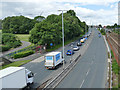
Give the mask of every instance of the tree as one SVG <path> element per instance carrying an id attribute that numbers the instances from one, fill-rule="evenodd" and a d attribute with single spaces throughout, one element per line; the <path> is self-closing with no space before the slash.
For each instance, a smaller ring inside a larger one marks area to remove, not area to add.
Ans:
<path id="1" fill-rule="evenodd" d="M 46 19 L 41 22 L 35 24 L 34 28 L 31 30 L 30 34 L 31 34 L 29 39 L 30 41 L 31 42 L 35 44 L 38 44 L 43 45 L 47 44 L 47 48 L 51 47 L 50 46 L 50 43 L 53 43 L 55 45 L 62 43 L 62 17 L 61 15 L 63 14 L 58 15 L 52 14 L 53 15 L 49 15 Z M 74 38 L 75 37 L 81 36 L 79 35 L 82 34 L 84 31 L 86 24 L 85 22 L 81 22 L 77 16 L 76 18 L 76 15 L 74 11 L 73 10 L 69 10 L 69 11 L 66 12 L 68 13 L 64 13 L 64 25 L 65 29 L 64 31 L 65 41 L 68 40 L 70 40 Z"/>
<path id="2" fill-rule="evenodd" d="M 102 26 L 103 25 L 99 24 L 99 28 L 102 28 Z"/>
<path id="3" fill-rule="evenodd" d="M 3 31 L 2 29 L 3 33 L 7 33 L 20 34 L 28 34 L 29 32 L 34 26 L 36 22 L 35 20 L 27 18 L 28 17 L 20 16 L 12 16 L 14 17 L 9 17 L 5 18 L 2 22 L 3 26 Z"/>
<path id="4" fill-rule="evenodd" d="M 34 17 L 34 21 L 35 20 L 39 22 L 43 21 L 45 18 L 44 16 L 38 16 Z"/>
<path id="5" fill-rule="evenodd" d="M 2 29 L 2 20 L 0 18 L 0 29 Z"/>
<path id="6" fill-rule="evenodd" d="M 5 45 L 6 45 L 12 48 L 13 46 L 15 48 L 21 45 L 22 44 L 20 40 L 13 34 L 9 33 L 2 33 L 2 44 Z"/>
<path id="7" fill-rule="evenodd" d="M 118 28 L 116 27 L 118 26 L 116 22 L 114 25 L 114 28 Z"/>

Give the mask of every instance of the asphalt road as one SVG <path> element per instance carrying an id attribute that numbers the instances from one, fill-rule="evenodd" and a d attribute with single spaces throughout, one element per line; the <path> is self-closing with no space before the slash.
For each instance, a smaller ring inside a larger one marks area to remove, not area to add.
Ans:
<path id="1" fill-rule="evenodd" d="M 105 86 L 107 75 L 107 50 L 102 36 L 100 39 L 98 36 L 98 32 L 95 28 L 94 30 L 95 32 L 93 38 L 93 39 L 90 45 L 85 53 L 80 59 L 80 60 L 70 73 L 68 74 L 56 88 L 105 88 Z"/>
<path id="2" fill-rule="evenodd" d="M 29 63 L 22 66 L 25 67 L 33 72 L 35 76 L 34 77 L 34 83 L 32 87 L 33 88 L 35 88 L 38 87 L 41 83 L 42 85 L 41 81 L 45 79 L 47 77 L 53 72 L 57 70 L 58 69 L 52 70 L 47 70 L 44 66 L 44 61 L 39 62 Z M 65 46 L 65 60 L 68 64 L 70 61 L 69 61 L 71 57 L 72 56 L 67 56 L 66 53 L 68 49 L 71 49 L 71 47 L 72 46 L 69 45 Z M 74 47 L 75 45 L 76 47 L 78 40 L 72 43 L 74 43 Z"/>

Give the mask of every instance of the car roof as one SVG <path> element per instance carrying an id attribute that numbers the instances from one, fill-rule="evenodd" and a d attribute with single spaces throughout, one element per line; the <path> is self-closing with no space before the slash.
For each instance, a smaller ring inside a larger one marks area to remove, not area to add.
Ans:
<path id="1" fill-rule="evenodd" d="M 71 51 L 73 50 L 69 50 L 67 51 Z"/>

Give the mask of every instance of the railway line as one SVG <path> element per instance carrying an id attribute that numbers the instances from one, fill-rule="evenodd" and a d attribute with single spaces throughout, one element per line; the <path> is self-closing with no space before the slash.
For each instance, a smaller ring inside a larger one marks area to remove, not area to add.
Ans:
<path id="1" fill-rule="evenodd" d="M 116 34 L 112 32 L 113 33 L 107 33 L 106 37 L 110 46 L 112 50 L 116 60 L 117 60 L 117 61 L 120 66 L 120 35 Z"/>

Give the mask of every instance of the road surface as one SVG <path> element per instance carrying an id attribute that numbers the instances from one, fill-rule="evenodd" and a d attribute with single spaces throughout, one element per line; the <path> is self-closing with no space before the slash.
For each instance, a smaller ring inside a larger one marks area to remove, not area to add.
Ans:
<path id="1" fill-rule="evenodd" d="M 107 50 L 102 36 L 100 39 L 98 36 L 98 32 L 97 30 L 93 30 L 95 31 L 92 42 L 91 43 L 89 47 L 85 53 L 80 59 L 80 60 L 70 73 L 68 74 L 56 88 L 105 88 L 106 81 L 107 75 Z"/>
<path id="2" fill-rule="evenodd" d="M 34 83 L 32 87 L 35 88 L 39 86 L 39 85 L 43 83 L 40 83 L 47 77 L 49 76 L 54 72 L 58 70 L 59 70 L 59 68 L 54 70 L 47 70 L 44 66 L 44 61 L 42 60 L 38 60 L 40 61 L 36 60 L 38 61 L 34 62 L 23 65 L 23 67 L 25 67 L 30 70 L 35 74 L 34 81 Z M 72 46 L 69 45 L 65 46 L 65 59 L 67 63 L 67 64 L 71 62 L 69 61 L 71 57 L 72 56 L 67 56 L 66 53 L 68 49 L 71 49 L 71 47 Z M 74 42 L 74 45 L 77 45 L 78 40 Z"/>

